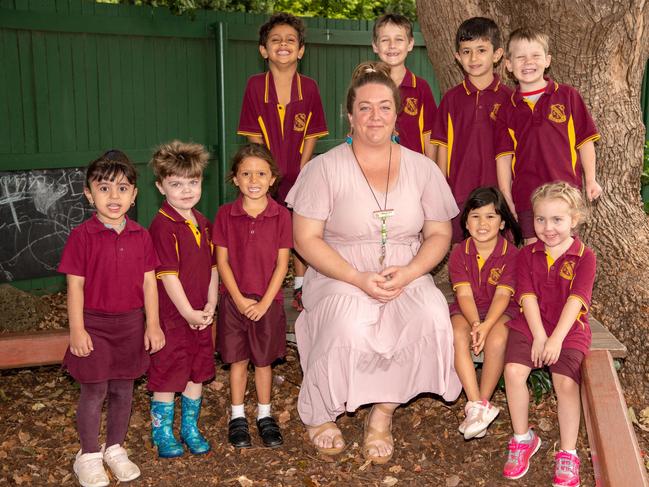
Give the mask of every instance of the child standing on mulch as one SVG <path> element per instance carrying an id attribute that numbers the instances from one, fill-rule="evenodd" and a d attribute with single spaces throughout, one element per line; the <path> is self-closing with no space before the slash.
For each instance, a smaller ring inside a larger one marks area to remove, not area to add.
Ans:
<path id="1" fill-rule="evenodd" d="M 233 202 L 222 206 L 217 213 L 214 224 L 214 242 L 216 246 L 218 270 L 222 281 L 220 304 L 218 311 L 218 350 L 224 363 L 230 364 L 231 418 L 229 425 L 228 440 L 235 447 L 246 448 L 252 445 L 244 410 L 244 402 L 247 380 L 248 362 L 252 362 L 255 367 L 255 382 L 258 404 L 256 425 L 264 446 L 275 447 L 283 443 L 281 432 L 271 413 L 272 363 L 286 354 L 286 324 L 281 287 L 287 272 L 292 240 L 291 216 L 288 210 L 268 196 L 268 191 L 278 181 L 279 171 L 269 151 L 263 145 L 249 144 L 240 149 L 234 157 L 230 177 L 240 191 L 239 197 Z"/>
<path id="2" fill-rule="evenodd" d="M 489 425 L 499 413 L 499 409 L 491 404 L 490 400 L 502 373 L 508 333 L 505 323 L 518 315 L 518 308 L 511 298 L 515 291 L 515 263 L 518 249 L 504 237 L 511 234 L 516 244 L 522 243 L 522 234 L 501 193 L 495 187 L 482 187 L 474 190 L 468 197 L 460 218 L 461 225 L 467 238 L 452 250 L 449 260 L 449 275 L 457 300 L 449 306 L 454 331 L 455 367 L 467 397 L 465 409 L 466 417 L 458 429 L 465 439 L 480 438 L 484 436 Z M 471 353 L 478 355 L 484 350 L 485 354 L 479 386 Z"/>
<path id="3" fill-rule="evenodd" d="M 507 324 L 510 328 L 505 357 L 505 381 L 507 398 L 514 434 L 508 445 L 509 455 L 503 471 L 505 478 L 518 479 L 527 473 L 531 456 L 538 451 L 542 440 L 529 428 L 528 419 L 529 395 L 526 382 L 531 370 L 545 365 L 549 367 L 557 398 L 560 435 L 560 449 L 555 456 L 555 473 L 552 485 L 556 487 L 571 487 L 579 485 L 579 460 L 576 449 L 580 420 L 580 403 L 579 386 L 581 378 L 580 367 L 584 357 L 588 353 L 592 337 L 588 316 L 596 267 L 595 254 L 572 234 L 584 215 L 584 207 L 580 190 L 565 182 L 544 184 L 533 193 L 532 200 L 534 229 L 539 240 L 521 250 L 517 262 L 517 298 L 524 313 Z"/>
<path id="4" fill-rule="evenodd" d="M 166 338 L 166 347 L 152 357 L 148 375 L 148 389 L 153 392 L 151 404 L 152 438 L 160 457 L 167 458 L 181 456 L 184 452 L 182 444 L 173 436 L 175 393 L 181 393 L 181 438 L 192 454 L 203 454 L 210 451 L 210 444 L 198 430 L 197 423 L 201 408 L 203 383 L 215 376 L 214 349 L 211 326 L 217 302 L 218 277 L 211 238 L 211 225 L 207 218 L 194 208 L 201 198 L 202 175 L 210 156 L 201 145 L 181 142 L 176 140 L 160 146 L 153 156 L 151 163 L 158 190 L 167 198 L 154 218 L 149 229 L 160 263 L 156 270 L 158 282 L 160 322 Z"/>
<path id="5" fill-rule="evenodd" d="M 109 486 L 109 480 L 102 462 L 107 464 L 116 478 L 124 483 L 140 476 L 140 469 L 128 459 L 127 452 L 123 446 L 130 418 L 134 380 L 146 372 L 149 362 L 149 353 L 156 353 L 166 343 L 158 322 L 158 301 L 154 271 L 158 262 L 148 231 L 126 217 L 127 210 L 134 204 L 137 193 L 135 168 L 124 153 L 111 149 L 87 167 L 84 192 L 91 205 L 97 209 L 95 215 L 72 231 L 65 246 L 58 270 L 67 275 L 67 303 L 70 328 L 70 344 L 62 364 L 80 384 L 80 395 L 77 410 L 77 425 L 81 446 L 72 468 L 83 487 Z M 107 396 L 107 442 L 100 447 L 98 440 L 103 402 Z"/>

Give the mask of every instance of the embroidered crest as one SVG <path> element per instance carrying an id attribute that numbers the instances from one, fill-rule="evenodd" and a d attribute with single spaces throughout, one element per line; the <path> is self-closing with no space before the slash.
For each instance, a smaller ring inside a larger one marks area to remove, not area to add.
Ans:
<path id="1" fill-rule="evenodd" d="M 495 286 L 499 284 L 498 283 L 501 277 L 504 270 L 504 266 L 499 268 L 495 267 L 491 269 L 490 274 L 488 279 L 488 283 Z"/>
<path id="2" fill-rule="evenodd" d="M 549 109 L 548 119 L 556 123 L 563 123 L 566 121 L 565 108 L 564 104 L 552 104 Z"/>
<path id="3" fill-rule="evenodd" d="M 418 99 L 413 97 L 408 97 L 405 101 L 403 111 L 408 114 L 412 116 L 416 116 L 418 112 Z"/>
<path id="4" fill-rule="evenodd" d="M 501 104 L 497 103 L 495 103 L 492 108 L 492 110 L 490 114 L 490 118 L 495 121 L 496 121 L 498 111 L 499 111 Z"/>
<path id="5" fill-rule="evenodd" d="M 294 121 L 294 125 L 293 129 L 298 132 L 302 132 L 305 130 L 307 118 L 305 113 L 300 113 L 295 114 Z"/>
<path id="6" fill-rule="evenodd" d="M 565 261 L 562 266 L 559 272 L 560 277 L 570 281 L 574 278 L 574 271 L 575 263 L 572 261 Z"/>

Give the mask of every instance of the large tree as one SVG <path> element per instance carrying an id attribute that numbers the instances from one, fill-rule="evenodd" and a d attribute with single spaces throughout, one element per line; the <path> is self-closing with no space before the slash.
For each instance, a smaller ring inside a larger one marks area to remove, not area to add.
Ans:
<path id="1" fill-rule="evenodd" d="M 604 190 L 602 197 L 592 207 L 592 216 L 584 232 L 585 241 L 596 251 L 598 258 L 598 272 L 594 292 L 592 311 L 629 349 L 629 355 L 621 372 L 622 381 L 631 403 L 649 398 L 649 361 L 647 357 L 649 333 L 649 219 L 643 211 L 639 193 L 645 131 L 642 123 L 640 102 L 642 77 L 649 53 L 649 2 L 642 0 L 468 0 L 460 2 L 441 0 L 416 0 L 419 20 L 428 48 L 428 52 L 443 92 L 462 80 L 462 73 L 453 59 L 455 30 L 462 21 L 473 16 L 485 16 L 496 20 L 505 36 L 515 28 L 526 26 L 535 27 L 550 35 L 552 60 L 550 75 L 557 81 L 575 86 L 580 92 L 591 110 L 602 136 L 597 145 L 597 177 Z"/>

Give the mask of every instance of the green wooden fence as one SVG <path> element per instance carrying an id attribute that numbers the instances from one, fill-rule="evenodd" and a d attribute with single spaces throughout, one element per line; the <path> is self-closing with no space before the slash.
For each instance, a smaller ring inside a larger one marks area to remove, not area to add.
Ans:
<path id="1" fill-rule="evenodd" d="M 214 156 L 206 173 L 203 196 L 199 209 L 212 218 L 219 204 L 231 198 L 234 193 L 224 181 L 229 159 L 244 139 L 235 135 L 245 82 L 251 74 L 265 70 L 257 45 L 257 29 L 267 16 L 200 11 L 193 18 L 172 16 L 166 9 L 102 4 L 81 0 L 0 0 L 0 57 L 3 67 L 0 77 L 0 171 L 81 167 L 109 148 L 123 149 L 139 166 L 138 221 L 147 226 L 161 202 L 146 163 L 156 145 L 174 138 L 199 142 L 207 146 Z M 344 96 L 353 66 L 364 60 L 376 58 L 370 47 L 372 22 L 307 18 L 307 50 L 299 70 L 318 81 L 331 135 L 318 143 L 317 151 L 323 151 L 341 142 L 345 134 Z M 429 81 L 439 101 L 439 93 L 420 32 L 415 32 L 416 46 L 409 60 L 409 67 Z M 57 276 L 13 282 L 20 287 L 33 290 L 61 286 L 62 280 Z"/>

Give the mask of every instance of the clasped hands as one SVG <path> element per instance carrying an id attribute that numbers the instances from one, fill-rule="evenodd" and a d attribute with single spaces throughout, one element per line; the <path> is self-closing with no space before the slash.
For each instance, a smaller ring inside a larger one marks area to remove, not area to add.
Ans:
<path id="1" fill-rule="evenodd" d="M 191 329 L 198 330 L 202 330 L 212 324 L 214 317 L 215 310 L 215 306 L 209 303 L 205 305 L 204 310 L 192 310 L 190 315 L 185 317 Z"/>
<path id="2" fill-rule="evenodd" d="M 535 367 L 542 367 L 544 364 L 549 366 L 555 364 L 558 360 L 561 352 L 562 342 L 563 341 L 552 335 L 549 337 L 541 337 L 533 339 L 531 354 L 531 359 Z"/>
<path id="3" fill-rule="evenodd" d="M 379 272 L 360 272 L 355 284 L 368 295 L 380 302 L 385 303 L 399 296 L 402 292 L 404 287 L 413 280 L 407 267 L 397 266 L 390 266 Z"/>

